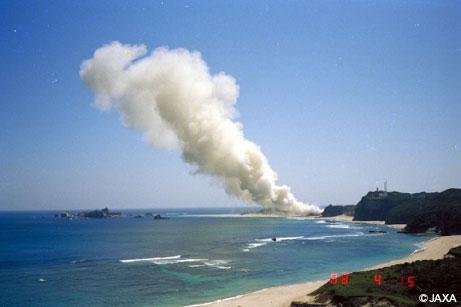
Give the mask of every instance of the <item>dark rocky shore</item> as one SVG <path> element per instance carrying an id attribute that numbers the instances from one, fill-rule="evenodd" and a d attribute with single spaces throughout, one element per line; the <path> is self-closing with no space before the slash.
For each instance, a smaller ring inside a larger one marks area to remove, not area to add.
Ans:
<path id="1" fill-rule="evenodd" d="M 415 193 L 410 193 L 375 191 L 368 192 L 360 201 L 356 206 L 336 206 L 328 205 L 322 214 L 323 217 L 332 217 L 340 215 L 344 215 L 353 216 L 353 221 L 383 221 L 387 224 L 406 224 L 406 227 L 400 232 L 409 233 L 428 233 L 444 235 L 452 235 L 461 234 L 461 189 L 452 188 L 441 192 L 425 193 L 427 192 Z"/>
<path id="2" fill-rule="evenodd" d="M 428 193 L 424 192 L 411 194 L 412 193 L 389 192 L 383 193 L 382 191 L 370 192 L 362 198 L 355 208 L 354 221 L 381 220 L 388 224 L 408 224 L 401 232 L 412 233 L 425 233 L 423 232 L 436 233 L 442 235 L 450 235 L 461 234 L 461 189 L 453 189 L 455 188 L 439 192 Z"/>

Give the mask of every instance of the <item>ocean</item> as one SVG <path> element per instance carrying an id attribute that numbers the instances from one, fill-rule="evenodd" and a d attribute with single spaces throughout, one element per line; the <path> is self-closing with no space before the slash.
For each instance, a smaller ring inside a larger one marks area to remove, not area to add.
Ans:
<path id="1" fill-rule="evenodd" d="M 341 273 L 364 269 L 385 262 L 407 256 L 419 248 L 420 243 L 430 239 L 426 236 L 398 234 L 396 229 L 382 226 L 297 218 L 235 217 L 200 216 L 206 214 L 238 213 L 249 209 L 214 208 L 210 209 L 161 209 L 125 210 L 134 214 L 149 212 L 159 213 L 170 219 L 135 218 L 131 217 L 69 220 L 57 218 L 54 211 L 27 212 L 0 212 L 0 306 L 179 306 L 199 304 L 239 295 L 269 287 L 326 279 L 334 272 Z M 385 234 L 369 233 L 370 230 L 385 230 Z"/>

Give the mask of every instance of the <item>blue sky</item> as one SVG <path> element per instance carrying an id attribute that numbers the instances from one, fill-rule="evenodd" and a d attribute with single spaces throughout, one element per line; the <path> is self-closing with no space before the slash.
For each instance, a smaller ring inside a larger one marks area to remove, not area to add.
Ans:
<path id="1" fill-rule="evenodd" d="M 461 186 L 461 16 L 461 3 L 456 1 L 179 1 L 68 1 L 1 1 L 0 6 L 1 71 L 0 130 L 0 209 L 13 210 L 19 209 L 116 208 L 212 206 L 240 206 L 241 202 L 225 194 L 217 183 L 207 177 L 189 175 L 194 169 L 181 161 L 179 153 L 159 151 L 142 142 L 140 133 L 123 128 L 115 113 L 103 113 L 91 107 L 93 95 L 82 83 L 78 74 L 81 61 L 92 57 L 94 50 L 115 40 L 125 43 L 146 44 L 150 51 L 159 46 L 180 47 L 200 51 L 214 74 L 223 71 L 235 77 L 240 87 L 240 97 L 237 104 L 246 137 L 258 144 L 279 176 L 278 184 L 288 184 L 299 200 L 324 206 L 330 203 L 346 204 L 359 202 L 361 196 L 387 179 L 391 190 L 410 192 L 435 191 Z"/>

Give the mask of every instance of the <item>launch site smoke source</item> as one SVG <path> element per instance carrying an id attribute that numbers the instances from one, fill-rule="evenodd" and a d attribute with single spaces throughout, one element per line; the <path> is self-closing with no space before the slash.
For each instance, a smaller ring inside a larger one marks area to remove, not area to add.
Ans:
<path id="1" fill-rule="evenodd" d="M 126 45 L 119 42 L 113 42 L 96 50 L 92 58 L 84 61 L 80 68 L 80 78 L 95 93 L 94 106 L 103 111 L 115 110 L 119 115 L 120 120 L 125 127 L 143 132 L 143 139 L 158 148 L 165 149 L 179 148 L 183 160 L 196 168 L 195 173 L 211 175 L 222 180 L 227 193 L 235 196 L 249 203 L 254 203 L 282 211 L 303 215 L 319 214 L 321 210 L 316 206 L 303 203 L 296 199 L 287 185 L 276 185 L 277 175 L 262 152 L 259 146 L 245 138 L 242 124 L 234 120 L 239 116 L 235 106 L 239 93 L 239 87 L 234 78 L 222 72 L 212 75 L 206 63 L 199 52 L 185 49 L 171 49 L 161 47 L 148 54 L 145 45 Z"/>

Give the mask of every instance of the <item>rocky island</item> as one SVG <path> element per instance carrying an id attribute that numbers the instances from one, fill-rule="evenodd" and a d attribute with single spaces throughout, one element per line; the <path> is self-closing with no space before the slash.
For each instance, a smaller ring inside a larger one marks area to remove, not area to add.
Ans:
<path id="1" fill-rule="evenodd" d="M 97 218 L 116 217 L 120 217 L 124 215 L 120 212 L 114 212 L 110 211 L 107 207 L 105 208 L 100 210 L 84 211 L 74 214 L 73 214 L 68 211 L 64 211 L 60 213 L 56 214 L 56 217 L 71 219 L 74 218 Z"/>
<path id="2" fill-rule="evenodd" d="M 88 211 L 84 211 L 74 214 L 73 214 L 68 211 L 64 211 L 55 215 L 56 217 L 69 219 L 90 218 L 106 218 L 121 217 L 126 216 L 121 212 L 113 212 L 106 208 L 99 210 L 99 209 Z M 161 219 L 167 219 L 159 214 L 148 212 L 143 215 L 136 215 L 133 217 L 138 218 L 149 217 L 156 220 Z"/>
<path id="3" fill-rule="evenodd" d="M 139 214 L 135 215 L 134 218 L 152 218 L 157 220 L 160 219 L 169 219 L 165 217 L 163 217 L 160 215 L 161 214 L 148 212 L 143 215 Z"/>

